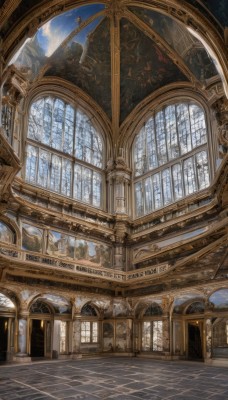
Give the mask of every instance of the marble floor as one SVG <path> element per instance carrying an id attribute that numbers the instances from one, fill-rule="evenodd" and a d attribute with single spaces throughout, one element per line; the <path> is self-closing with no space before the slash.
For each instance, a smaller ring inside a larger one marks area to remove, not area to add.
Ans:
<path id="1" fill-rule="evenodd" d="M 213 400 L 228 399 L 228 368 L 206 366 L 202 363 L 182 362 L 169 362 L 135 358 L 93 358 L 95 359 L 61 361 L 35 362 L 25 365 L 5 365 L 0 367 L 0 400 L 17 400 L 22 399 L 27 400 L 76 399 L 88 400 L 107 399 L 129 400 L 146 399 L 151 400 L 156 399 L 191 400 L 208 399 Z"/>

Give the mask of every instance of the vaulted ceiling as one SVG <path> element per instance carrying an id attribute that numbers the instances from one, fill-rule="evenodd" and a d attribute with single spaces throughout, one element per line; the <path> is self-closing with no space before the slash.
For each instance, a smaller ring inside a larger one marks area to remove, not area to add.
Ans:
<path id="1" fill-rule="evenodd" d="M 171 84 L 180 83 L 190 83 L 194 86 L 203 89 L 216 79 L 221 79 L 227 87 L 227 65 L 223 62 L 227 54 L 224 38 L 228 21 L 228 9 L 226 0 L 215 0 L 165 1 L 148 0 L 144 2 L 120 0 L 106 0 L 102 2 L 84 1 L 36 0 L 32 2 L 28 0 L 4 1 L 1 11 L 0 24 L 5 68 L 13 64 L 31 85 L 44 77 L 58 77 L 75 85 L 95 101 L 105 113 L 117 135 L 120 126 L 135 108 L 148 96 Z"/>

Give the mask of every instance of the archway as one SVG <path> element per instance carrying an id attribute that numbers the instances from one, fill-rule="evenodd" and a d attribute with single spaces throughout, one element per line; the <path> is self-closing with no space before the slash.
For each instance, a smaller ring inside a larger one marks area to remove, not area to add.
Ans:
<path id="1" fill-rule="evenodd" d="M 0 361 L 6 361 L 11 359 L 12 354 L 14 350 L 14 326 L 15 310 L 15 306 L 11 300 L 6 296 L 2 293 L 0 293 Z"/>
<path id="2" fill-rule="evenodd" d="M 203 356 L 202 345 L 202 323 L 198 321 L 190 321 L 192 322 L 188 322 L 188 359 L 193 360 L 202 360 Z"/>
<path id="3" fill-rule="evenodd" d="M 51 311 L 48 305 L 44 302 L 39 299 L 30 307 L 31 318 L 30 323 L 30 330 L 31 334 L 30 339 L 30 351 L 31 357 L 41 357 L 48 356 L 50 352 L 48 350 L 50 346 L 51 337 L 50 336 L 50 321 Z"/>
<path id="4" fill-rule="evenodd" d="M 201 301 L 195 301 L 190 304 L 186 309 L 187 323 L 188 329 L 187 327 L 188 345 L 188 358 L 191 360 L 203 360 L 203 323 L 202 314 L 204 314 L 205 308 L 204 302 L 200 300 Z"/>

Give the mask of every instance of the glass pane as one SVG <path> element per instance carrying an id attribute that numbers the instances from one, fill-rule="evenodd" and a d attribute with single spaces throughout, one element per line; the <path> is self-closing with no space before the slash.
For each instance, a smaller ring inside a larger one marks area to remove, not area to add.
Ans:
<path id="1" fill-rule="evenodd" d="M 172 202 L 172 194 L 171 181 L 170 170 L 168 169 L 164 169 L 166 170 L 162 171 L 162 177 L 163 195 L 163 201 L 164 205 L 168 204 Z"/>
<path id="2" fill-rule="evenodd" d="M 142 184 L 141 182 L 137 182 L 135 185 L 135 203 L 136 215 L 137 217 L 143 215 L 144 210 L 143 209 L 143 201 L 142 188 Z"/>
<path id="3" fill-rule="evenodd" d="M 93 172 L 93 205 L 96 207 L 100 207 L 101 205 L 101 201 L 102 183 L 102 179 L 101 174 L 97 173 L 98 172 Z"/>
<path id="4" fill-rule="evenodd" d="M 92 325 L 92 342 L 94 343 L 98 342 L 98 324 L 97 322 L 93 322 Z"/>
<path id="5" fill-rule="evenodd" d="M 145 202 L 145 213 L 148 213 L 152 211 L 153 209 L 153 201 L 152 184 L 151 177 L 147 177 L 149 178 L 145 179 L 144 184 Z"/>
<path id="6" fill-rule="evenodd" d="M 76 164 L 74 168 L 74 198 L 81 200 L 82 198 L 82 167 L 80 165 Z"/>
<path id="7" fill-rule="evenodd" d="M 61 174 L 61 170 L 62 166 L 61 157 L 55 156 L 57 155 L 52 155 L 51 168 L 50 185 L 50 189 L 57 192 L 60 192 Z"/>
<path id="8" fill-rule="evenodd" d="M 99 168 L 102 168 L 102 162 L 103 158 L 102 156 L 103 150 L 103 146 L 102 141 L 98 135 L 96 133 L 93 138 L 93 165 L 94 165 Z"/>
<path id="9" fill-rule="evenodd" d="M 168 161 L 167 155 L 166 142 L 166 136 L 165 121 L 163 111 L 161 111 L 157 113 L 155 119 L 156 131 L 157 151 L 159 165 L 163 165 L 164 164 Z"/>
<path id="10" fill-rule="evenodd" d="M 43 187 L 48 187 L 48 181 L 50 162 L 50 155 L 48 152 L 41 149 L 40 149 L 39 153 L 39 157 L 38 176 L 37 183 Z"/>
<path id="11" fill-rule="evenodd" d="M 172 168 L 173 183 L 174 199 L 177 200 L 182 198 L 183 196 L 183 191 L 182 174 L 181 165 L 179 164 L 175 164 Z"/>
<path id="12" fill-rule="evenodd" d="M 42 140 L 42 136 L 43 124 L 42 126 L 43 120 L 43 116 L 44 98 L 33 103 L 30 109 L 29 116 L 28 136 L 30 138 L 34 140 L 40 141 Z"/>
<path id="13" fill-rule="evenodd" d="M 55 99 L 54 104 L 53 122 L 52 129 L 52 147 L 59 150 L 62 150 L 62 138 L 64 123 L 64 102 L 59 99 Z"/>
<path id="14" fill-rule="evenodd" d="M 82 168 L 82 175 L 83 173 L 82 180 L 82 200 L 87 203 L 91 203 L 92 195 L 92 172 L 90 169 L 86 168 Z"/>
<path id="15" fill-rule="evenodd" d="M 148 160 L 148 170 L 151 170 L 157 167 L 158 166 L 157 153 L 156 140 L 154 126 L 154 119 L 152 118 L 150 118 L 146 124 L 145 127 L 147 143 L 146 147 Z"/>
<path id="16" fill-rule="evenodd" d="M 26 153 L 27 153 L 26 164 L 25 175 L 25 179 L 32 183 L 36 182 L 37 176 L 37 168 L 38 154 L 38 150 L 36 147 L 28 145 Z"/>
<path id="17" fill-rule="evenodd" d="M 51 139 L 52 125 L 52 121 L 53 103 L 53 99 L 48 97 L 49 98 L 45 98 L 44 102 L 43 119 L 43 138 L 42 142 L 50 146 L 51 144 Z"/>
<path id="18" fill-rule="evenodd" d="M 153 196 L 154 194 L 154 209 L 156 209 L 161 208 L 163 204 L 162 203 L 162 194 L 161 187 L 160 174 L 156 174 L 152 176 Z"/>
<path id="19" fill-rule="evenodd" d="M 77 111 L 76 118 L 76 130 L 75 155 L 77 158 L 83 160 L 83 144 L 84 126 L 84 118 L 83 114 L 79 111 Z"/>
<path id="20" fill-rule="evenodd" d="M 193 104 L 195 105 L 190 105 L 189 109 L 190 111 L 191 130 L 192 134 L 192 144 L 193 148 L 194 148 L 204 143 L 206 143 L 207 139 L 206 134 L 206 126 L 204 113 L 202 109 L 197 105 Z"/>
<path id="21" fill-rule="evenodd" d="M 142 350 L 145 351 L 150 351 L 151 343 L 151 322 L 143 322 L 142 342 Z"/>
<path id="22" fill-rule="evenodd" d="M 63 159 L 62 162 L 62 176 L 61 189 L 61 193 L 67 196 L 71 196 L 71 192 L 72 176 L 72 165 L 71 161 L 67 160 L 68 159 Z"/>
<path id="23" fill-rule="evenodd" d="M 135 172 L 135 176 L 139 176 L 146 172 L 146 150 L 145 133 L 145 129 L 143 128 L 137 136 L 136 138 L 134 150 Z"/>
<path id="24" fill-rule="evenodd" d="M 102 167 L 103 155 L 103 148 L 102 141 L 92 125 L 89 117 L 78 110 L 76 116 L 76 139 L 75 154 L 77 158 L 87 162 L 96 166 L 100 168 Z"/>
<path id="25" fill-rule="evenodd" d="M 168 156 L 169 160 L 175 159 L 176 158 L 180 155 L 178 139 L 176 122 L 176 118 L 175 105 L 170 106 L 166 107 L 165 112 L 166 131 L 167 133 L 167 144 Z"/>
<path id="26" fill-rule="evenodd" d="M 184 176 L 185 194 L 187 195 L 191 194 L 195 192 L 197 188 L 196 188 L 195 169 L 194 160 L 193 158 L 189 158 L 184 161 Z"/>
<path id="27" fill-rule="evenodd" d="M 85 123 L 84 137 L 83 135 L 84 141 L 84 151 L 83 158 L 86 162 L 91 163 L 92 163 L 92 145 L 93 133 L 93 129 L 89 122 L 88 121 L 88 117 Z"/>
<path id="28" fill-rule="evenodd" d="M 90 330 L 90 322 L 88 322 L 82 321 L 81 324 L 81 343 L 89 343 L 91 341 L 90 338 L 91 333 Z"/>
<path id="29" fill-rule="evenodd" d="M 163 349 L 163 343 L 162 326 L 162 321 L 153 321 L 153 351 L 162 351 Z"/>
<path id="30" fill-rule="evenodd" d="M 188 105 L 186 104 L 180 104 L 176 106 L 177 120 L 177 127 L 178 131 L 180 148 L 181 154 L 184 154 L 190 151 L 191 151 L 192 147 L 191 138 L 191 131 L 190 127 L 189 114 Z"/>
<path id="31" fill-rule="evenodd" d="M 209 176 L 209 168 L 208 163 L 207 152 L 205 151 L 203 151 L 197 154 L 196 155 L 196 164 L 197 174 L 198 178 L 199 190 L 208 187 L 210 183 Z"/>
<path id="32" fill-rule="evenodd" d="M 73 148 L 74 128 L 74 110 L 70 105 L 66 105 L 65 114 L 64 134 L 64 138 L 63 151 L 69 154 L 72 154 L 73 152 Z"/>

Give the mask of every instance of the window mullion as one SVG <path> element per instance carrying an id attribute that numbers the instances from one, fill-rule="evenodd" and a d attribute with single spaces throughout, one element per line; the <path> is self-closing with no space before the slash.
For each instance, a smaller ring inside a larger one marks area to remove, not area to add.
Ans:
<path id="1" fill-rule="evenodd" d="M 176 128 L 177 138 L 179 153 L 179 157 L 180 157 L 182 156 L 181 151 L 181 149 L 179 135 L 177 123 L 177 105 L 175 105 L 175 124 Z"/>

